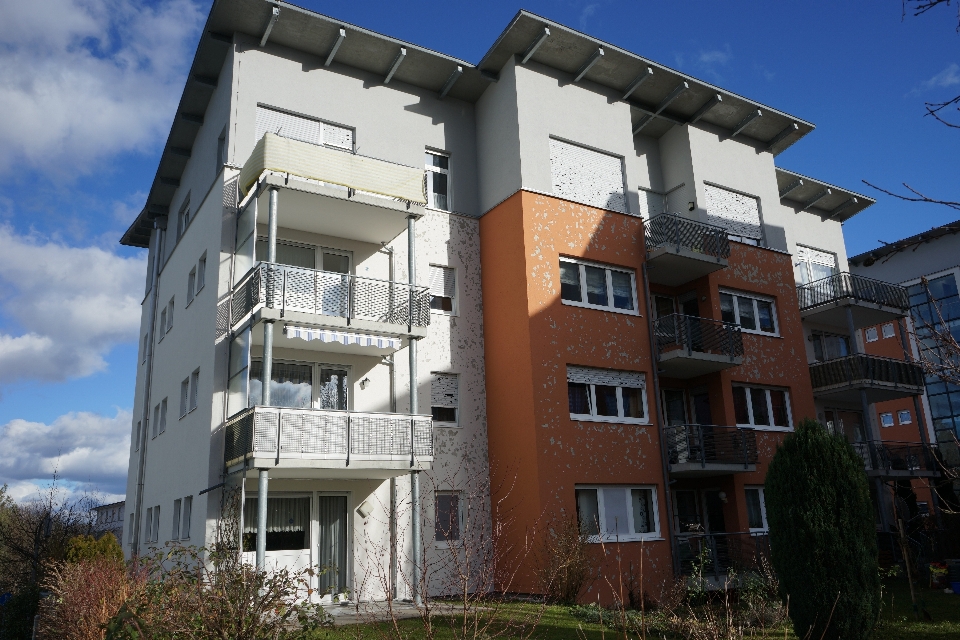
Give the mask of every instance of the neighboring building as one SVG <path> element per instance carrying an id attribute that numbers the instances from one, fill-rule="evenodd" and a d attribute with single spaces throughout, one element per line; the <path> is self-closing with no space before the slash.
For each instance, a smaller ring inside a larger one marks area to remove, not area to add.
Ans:
<path id="1" fill-rule="evenodd" d="M 858 443 L 877 482 L 891 473 L 868 403 L 910 396 L 923 390 L 917 365 L 858 354 L 857 330 L 907 313 L 906 291 L 886 284 L 882 301 L 848 296 L 842 223 L 874 202 L 864 196 L 775 167 L 774 156 L 814 129 L 811 124 L 521 11 L 477 66 L 294 7 L 258 0 L 219 0 L 213 4 L 147 204 L 121 242 L 150 249 L 128 483 L 128 554 L 174 540 L 202 546 L 214 540 L 225 500 L 240 491 L 242 544 L 249 559 L 292 566 L 336 565 L 313 586 L 362 598 L 410 597 L 420 567 L 428 567 L 430 593 L 443 589 L 435 572 L 469 523 L 492 509 L 476 503 L 489 482 L 495 514 L 510 511 L 512 544 L 560 519 L 578 517 L 595 542 L 620 540 L 624 566 L 638 566 L 642 551 L 649 588 L 684 570 L 705 546 L 719 574 L 733 562 L 750 562 L 765 548 L 764 476 L 777 444 L 804 417 L 820 417 Z M 537 591 L 533 573 L 524 570 L 510 590 Z M 843 377 L 851 360 L 868 365 L 866 377 Z M 872 366 L 879 361 L 905 377 L 890 382 Z M 890 527 L 892 513 L 878 509 L 879 526 Z"/>
<path id="2" fill-rule="evenodd" d="M 119 542 L 123 542 L 123 533 L 125 506 L 125 502 L 121 501 L 113 503 L 99 506 L 93 509 L 95 515 L 94 530 L 97 536 L 107 532 L 114 534 Z"/>

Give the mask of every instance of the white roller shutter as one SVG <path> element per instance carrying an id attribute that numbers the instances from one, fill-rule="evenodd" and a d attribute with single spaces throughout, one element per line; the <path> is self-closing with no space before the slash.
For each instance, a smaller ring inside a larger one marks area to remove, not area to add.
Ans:
<path id="1" fill-rule="evenodd" d="M 323 123 L 323 144 L 333 147 L 340 148 L 352 151 L 354 147 L 353 130 L 348 128 L 338 126 L 327 123 Z"/>
<path id="2" fill-rule="evenodd" d="M 798 245 L 797 250 L 797 257 L 799 261 L 825 266 L 832 269 L 836 267 L 836 259 L 835 254 L 811 248 Z"/>
<path id="3" fill-rule="evenodd" d="M 752 197 L 705 183 L 706 206 L 708 222 L 726 229 L 730 234 L 760 241 L 762 237 L 758 200 Z"/>
<path id="4" fill-rule="evenodd" d="M 431 382 L 431 406 L 458 408 L 458 374 L 434 373 Z"/>
<path id="5" fill-rule="evenodd" d="M 645 388 L 645 374 L 638 372 L 622 371 L 567 365 L 567 380 L 571 382 L 600 385 L 619 386 L 633 388 Z"/>
<path id="6" fill-rule="evenodd" d="M 454 268 L 435 265 L 430 265 L 430 294 L 433 296 L 454 298 L 456 293 L 455 270 Z"/>
<path id="7" fill-rule="evenodd" d="M 552 192 L 560 197 L 591 206 L 627 213 L 623 174 L 623 163 L 621 158 L 558 140 L 549 139 L 552 182 Z"/>
<path id="8" fill-rule="evenodd" d="M 312 144 L 321 144 L 321 122 L 264 107 L 258 105 L 256 120 L 256 138 L 258 142 L 266 132 L 273 133 L 283 137 L 293 139 Z"/>

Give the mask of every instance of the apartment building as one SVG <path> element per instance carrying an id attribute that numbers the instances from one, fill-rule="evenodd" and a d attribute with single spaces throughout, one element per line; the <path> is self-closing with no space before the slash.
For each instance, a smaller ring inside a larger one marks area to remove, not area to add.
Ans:
<path id="1" fill-rule="evenodd" d="M 248 560 L 270 566 L 331 566 L 313 585 L 329 597 L 418 597 L 443 592 L 445 558 L 464 546 L 471 531 L 498 532 L 516 549 L 564 519 L 575 519 L 593 543 L 617 543 L 623 567 L 643 567 L 650 586 L 685 571 L 700 553 L 710 553 L 717 579 L 728 566 L 753 563 L 765 548 L 764 475 L 779 441 L 804 417 L 818 417 L 865 445 L 865 464 L 879 481 L 893 471 L 869 458 L 881 440 L 868 405 L 920 393 L 917 365 L 892 359 L 893 382 L 873 371 L 852 379 L 834 358 L 878 361 L 850 339 L 847 351 L 816 351 L 821 336 L 848 335 L 908 313 L 904 289 L 883 283 L 881 300 L 822 282 L 849 283 L 841 224 L 873 202 L 860 194 L 779 168 L 775 156 L 813 130 L 813 125 L 527 12 L 520 11 L 477 65 L 283 3 L 260 0 L 214 1 L 147 203 L 121 242 L 149 249 L 127 497 L 125 549 L 131 555 L 165 543 L 211 544 L 233 497 L 240 496 L 240 540 Z M 539 590 L 529 555 L 511 591 Z M 878 509 L 878 526 L 890 526 L 890 510 Z"/>

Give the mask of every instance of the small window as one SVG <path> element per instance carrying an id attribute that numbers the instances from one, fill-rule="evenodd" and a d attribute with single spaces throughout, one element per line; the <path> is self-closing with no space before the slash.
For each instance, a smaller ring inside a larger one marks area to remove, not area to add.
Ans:
<path id="1" fill-rule="evenodd" d="M 157 543 L 159 539 L 160 509 L 159 504 L 153 508 L 152 538 L 151 542 Z"/>
<path id="2" fill-rule="evenodd" d="M 195 267 L 188 273 L 187 294 L 187 306 L 191 303 L 195 297 L 197 272 L 196 267 Z"/>
<path id="3" fill-rule="evenodd" d="M 180 418 L 184 417 L 187 413 L 190 379 L 188 378 L 181 381 L 180 396 Z"/>
<path id="4" fill-rule="evenodd" d="M 146 512 L 145 525 L 145 541 L 149 543 L 153 541 L 152 535 L 153 531 L 153 507 L 149 507 Z"/>
<path id="5" fill-rule="evenodd" d="M 141 435 L 142 421 L 137 421 L 136 425 L 134 437 L 135 447 L 134 451 L 139 451 Z"/>
<path id="6" fill-rule="evenodd" d="M 151 435 L 152 438 L 156 438 L 158 434 L 158 427 L 160 420 L 160 404 L 157 404 L 154 409 L 151 427 L 152 428 Z"/>
<path id="7" fill-rule="evenodd" d="M 225 126 L 217 140 L 217 159 L 214 173 L 219 174 L 226 162 L 226 128 Z"/>
<path id="8" fill-rule="evenodd" d="M 434 422 L 444 424 L 440 426 L 456 426 L 458 422 L 458 394 L 459 378 L 458 374 L 438 373 L 433 373 L 431 383 L 431 409 Z"/>
<path id="9" fill-rule="evenodd" d="M 898 423 L 902 425 L 912 423 L 912 416 L 910 410 L 902 410 L 897 412 Z"/>
<path id="10" fill-rule="evenodd" d="M 198 404 L 198 388 L 200 371 L 198 369 L 191 374 L 189 409 L 191 411 L 197 408 Z"/>
<path id="11" fill-rule="evenodd" d="M 894 420 L 893 413 L 889 412 L 885 412 L 880 414 L 880 422 L 882 427 L 890 427 L 894 426 Z"/>
<path id="12" fill-rule="evenodd" d="M 463 520 L 460 491 L 443 491 L 436 493 L 435 502 L 435 542 L 454 542 L 460 540 Z"/>
<path id="13" fill-rule="evenodd" d="M 882 337 L 885 339 L 894 337 L 895 333 L 893 323 L 886 323 L 881 326 L 882 332 Z"/>
<path id="14" fill-rule="evenodd" d="M 878 334 L 876 327 L 870 327 L 865 330 L 865 338 L 868 343 L 877 341 L 879 339 Z"/>
<path id="15" fill-rule="evenodd" d="M 659 537 L 659 521 L 655 488 L 644 486 L 605 486 L 601 487 L 577 486 L 575 490 L 578 519 L 581 533 L 588 536 L 588 542 L 633 541 Z"/>
<path id="16" fill-rule="evenodd" d="M 747 487 L 745 490 L 745 498 L 748 520 L 748 526 L 751 532 L 757 532 L 768 530 L 765 508 L 764 490 L 763 487 Z"/>
<path id="17" fill-rule="evenodd" d="M 748 426 L 761 427 L 774 430 L 791 428 L 792 424 L 788 393 L 784 390 L 741 386 L 733 386 L 734 410 L 738 426 Z"/>
<path id="18" fill-rule="evenodd" d="M 185 232 L 191 220 L 191 214 L 189 204 L 189 194 L 187 199 L 182 205 L 177 218 L 177 240 L 178 242 Z"/>
<path id="19" fill-rule="evenodd" d="M 160 412 L 158 429 L 158 433 L 161 434 L 165 432 L 167 411 L 168 403 L 168 399 L 164 398 L 160 404 Z"/>
<path id="20" fill-rule="evenodd" d="M 739 293 L 720 292 L 721 312 L 721 318 L 724 322 L 739 324 L 743 331 L 758 333 L 777 334 L 778 328 L 774 302 L 769 299 L 760 298 Z"/>
<path id="21" fill-rule="evenodd" d="M 428 200 L 428 206 L 445 211 L 449 211 L 450 200 L 449 193 L 449 156 L 443 154 L 427 151 L 425 155 L 425 163 Z"/>
<path id="22" fill-rule="evenodd" d="M 166 328 L 166 332 L 168 332 L 172 329 L 174 316 L 174 298 L 171 298 L 168 304 L 167 324 Z"/>
<path id="23" fill-rule="evenodd" d="M 431 310 L 452 314 L 456 314 L 456 273 L 455 268 L 437 265 L 430 265 L 430 297 Z"/>
<path id="24" fill-rule="evenodd" d="M 195 292 L 198 293 L 204 288 L 205 284 L 206 256 L 204 253 L 199 260 L 196 272 L 196 287 Z"/>
<path id="25" fill-rule="evenodd" d="M 190 535 L 192 504 L 192 496 L 188 496 L 183 499 L 182 515 L 181 519 L 182 523 L 180 539 L 189 539 Z"/>
<path id="26" fill-rule="evenodd" d="M 568 365 L 567 369 L 568 387 L 568 402 L 571 420 L 631 423 L 647 423 L 647 404 L 644 373 L 588 368 Z"/>
<path id="27" fill-rule="evenodd" d="M 158 330 L 158 336 L 159 334 L 158 342 L 162 341 L 162 340 L 166 333 L 167 315 L 167 309 L 165 306 L 161 311 Z"/>
<path id="28" fill-rule="evenodd" d="M 171 539 L 175 540 L 179 539 L 180 533 L 181 502 L 181 499 L 175 499 L 173 503 L 173 510 L 172 514 L 173 518 Z"/>
<path id="29" fill-rule="evenodd" d="M 637 313 L 635 274 L 631 271 L 578 262 L 565 258 L 560 261 L 560 276 L 561 300 L 566 304 L 620 312 Z"/>
<path id="30" fill-rule="evenodd" d="M 145 363 L 148 354 L 149 342 L 149 334 L 144 334 L 143 338 L 142 353 L 142 363 Z"/>

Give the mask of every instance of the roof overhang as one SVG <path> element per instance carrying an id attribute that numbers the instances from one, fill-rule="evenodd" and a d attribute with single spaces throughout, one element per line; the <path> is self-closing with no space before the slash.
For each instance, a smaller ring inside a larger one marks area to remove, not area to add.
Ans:
<path id="1" fill-rule="evenodd" d="M 776 176 L 781 203 L 785 206 L 792 208 L 797 212 L 805 211 L 818 214 L 824 219 L 830 219 L 844 222 L 875 203 L 874 199 L 852 191 L 781 168 L 776 168 Z"/>
<path id="2" fill-rule="evenodd" d="M 879 259 L 911 247 L 943 237 L 960 233 L 960 220 L 958 220 L 900 240 L 890 243 L 886 243 L 880 247 L 857 255 L 848 259 L 851 265 L 859 265 L 870 266 Z"/>

